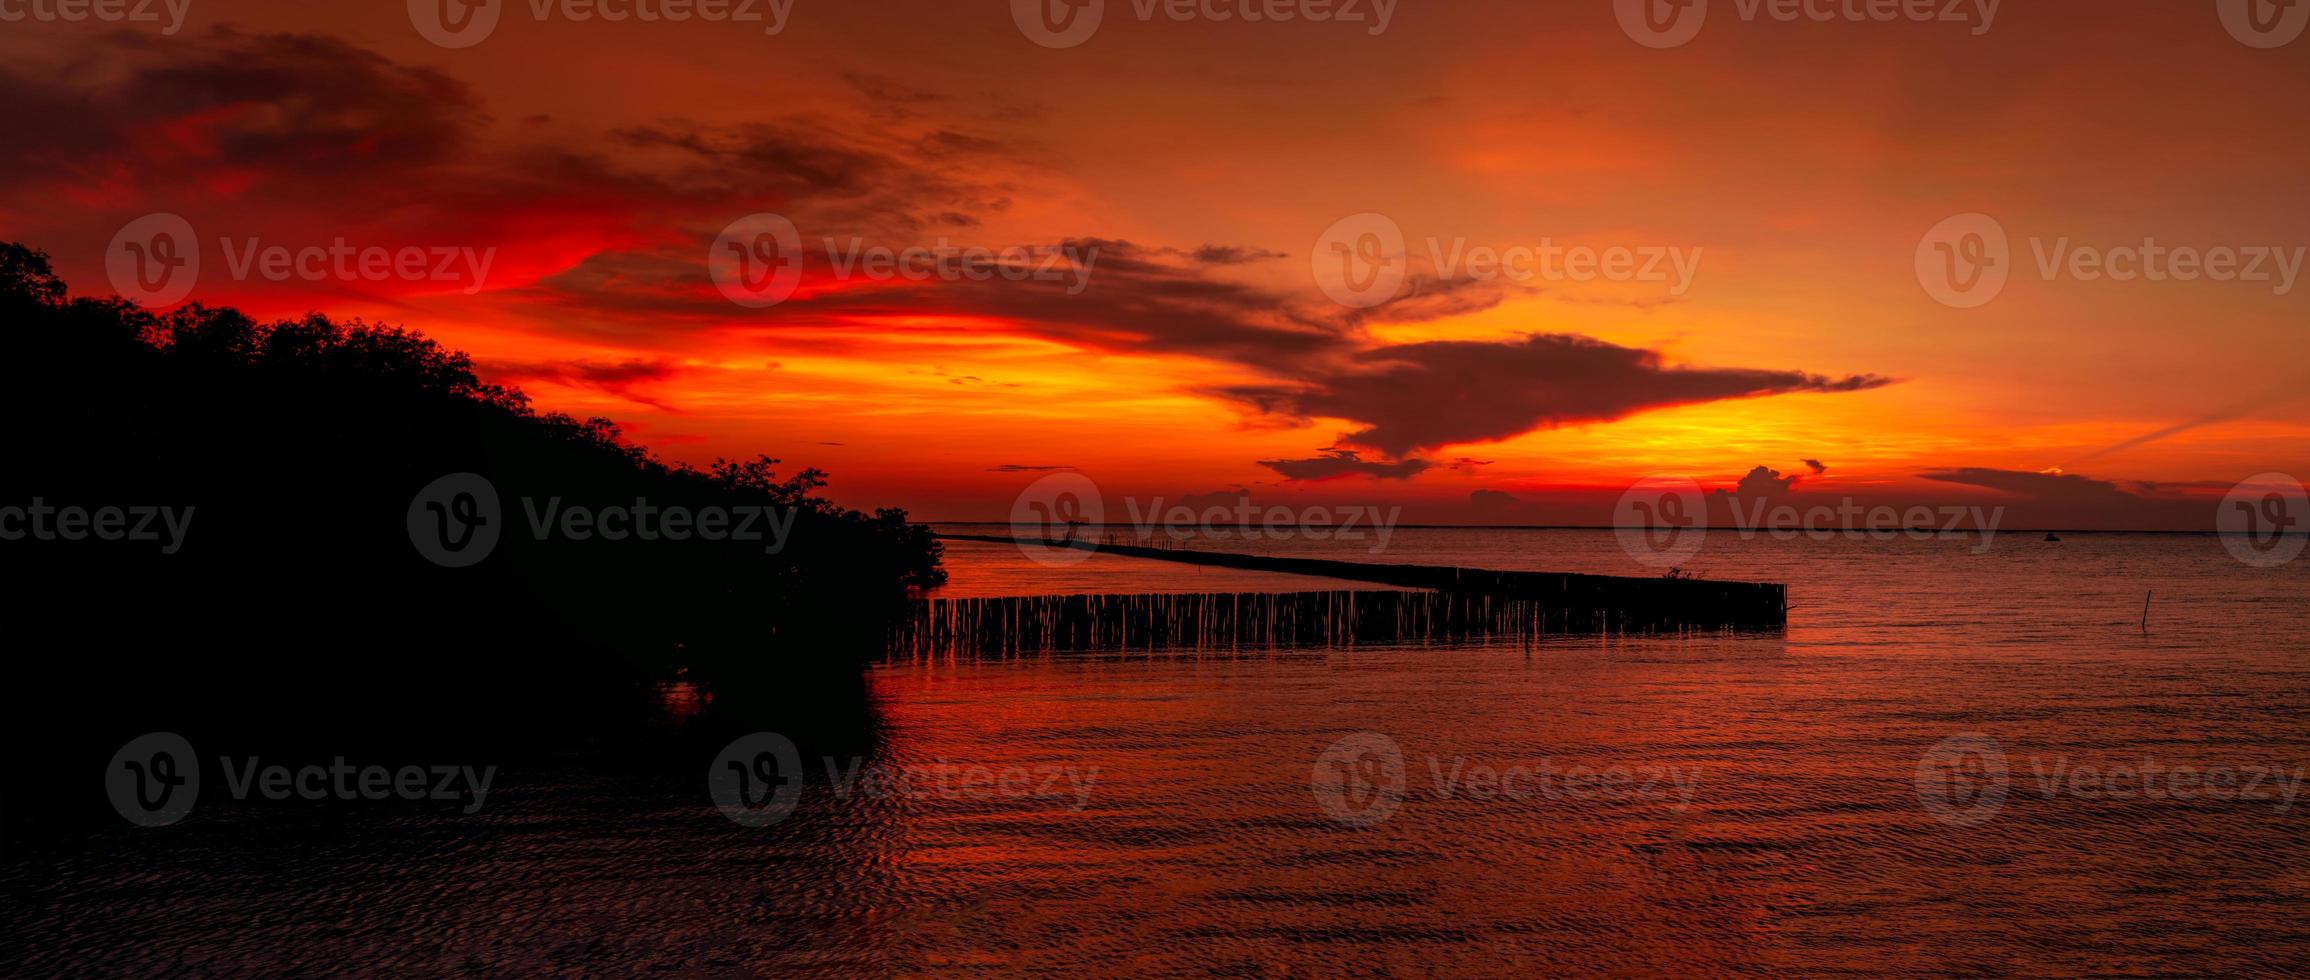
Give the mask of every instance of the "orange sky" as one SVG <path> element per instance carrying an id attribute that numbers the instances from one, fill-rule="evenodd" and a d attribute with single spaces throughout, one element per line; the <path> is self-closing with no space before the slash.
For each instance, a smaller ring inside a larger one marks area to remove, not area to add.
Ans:
<path id="1" fill-rule="evenodd" d="M 201 238 L 203 270 L 190 298 L 280 317 L 315 309 L 422 328 L 553 410 L 610 416 L 670 460 L 764 453 L 831 471 L 836 499 L 939 519 L 1003 518 L 1020 488 L 1056 467 L 1085 473 L 1112 499 L 1249 489 L 1260 498 L 1402 502 L 1410 520 L 1600 521 L 1619 487 L 1660 472 L 1727 487 L 1756 466 L 1802 476 L 1804 491 L 1888 499 L 2037 501 L 2053 523 L 2198 526 L 2195 510 L 2165 508 L 2270 470 L 2309 475 L 2310 283 L 2046 279 L 2035 254 L 2056 244 L 2295 250 L 2309 244 L 2310 39 L 2262 50 L 2237 41 L 2210 3 L 2007 4 L 1990 24 L 1749 21 L 1721 0 L 1691 44 L 1654 50 L 1623 34 L 1610 2 L 1404 2 L 1380 34 L 1349 23 L 1140 20 L 1131 0 L 1113 0 L 1087 43 L 1057 50 L 1030 41 L 1001 0 L 794 1 L 787 24 L 583 22 L 509 3 L 486 41 L 453 51 L 421 37 L 404 5 L 194 1 L 175 35 L 151 25 L 11 24 L 0 37 L 10 148 L 0 149 L 0 236 L 47 249 L 78 293 L 108 293 L 107 246 L 136 217 L 181 214 Z M 841 276 L 823 253 L 827 238 L 882 247 L 1100 247 L 1076 294 L 1062 282 L 906 282 Z M 228 252 L 251 237 L 264 244 L 494 249 L 483 283 L 235 278 Z M 1556 246 L 1697 255 L 1689 282 L 1507 281 L 1431 264 L 1429 239 L 1447 248 Z M 783 303 L 749 310 L 719 293 L 705 259 L 726 224 L 757 211 L 790 217 L 805 245 L 801 288 Z M 1918 277 L 1919 240 L 1946 218 L 1988 213 L 2012 242 L 2003 293 L 1972 310 L 1937 303 Z M 1314 272 L 1327 228 L 1362 212 L 1382 215 L 1406 236 L 1406 294 L 1364 311 L 1332 301 Z M 1477 491 L 1511 494 L 1519 507 L 1477 513 Z M 2203 418 L 2209 423 L 2105 454 L 2132 438 Z M 2054 467 L 2090 480 L 2031 483 Z"/>

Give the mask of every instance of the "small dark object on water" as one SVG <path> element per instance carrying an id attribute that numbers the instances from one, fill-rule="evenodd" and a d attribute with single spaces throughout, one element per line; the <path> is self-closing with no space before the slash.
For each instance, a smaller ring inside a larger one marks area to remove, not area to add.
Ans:
<path id="1" fill-rule="evenodd" d="M 2062 540 L 2056 533 L 2048 532 L 2043 540 L 2047 542 L 2059 542 Z"/>

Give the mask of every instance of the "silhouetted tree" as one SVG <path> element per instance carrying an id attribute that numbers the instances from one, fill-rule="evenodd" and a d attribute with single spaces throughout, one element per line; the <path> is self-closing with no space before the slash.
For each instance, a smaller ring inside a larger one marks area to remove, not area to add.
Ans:
<path id="1" fill-rule="evenodd" d="M 550 745 L 636 714 L 652 680 L 679 670 L 726 685 L 720 700 L 805 705 L 857 684 L 857 667 L 909 593 L 943 581 L 935 539 L 896 509 L 863 514 L 818 498 L 826 474 L 811 468 L 783 477 L 768 456 L 695 468 L 661 462 L 606 421 L 535 412 L 521 392 L 480 382 L 469 358 L 406 329 L 311 316 L 263 325 L 233 310 L 190 305 L 157 314 L 116 299 L 71 298 L 40 251 L 0 243 L 0 401 L 13 430 L 0 471 L 0 506 L 191 507 L 194 515 L 180 551 L 164 555 L 155 543 L 42 540 L 0 541 L 0 702 L 9 746 L 48 745 L 53 750 L 5 753 L 9 788 L 41 776 L 85 781 L 128 735 L 176 727 L 217 741 L 291 730 L 331 752 L 362 744 L 405 753 L 440 743 Z M 657 508 L 772 507 L 794 512 L 791 537 L 773 554 L 762 541 L 579 540 L 530 532 L 531 507 L 627 506 L 644 499 Z M 486 476 L 504 503 L 497 551 L 471 568 L 438 567 L 413 546 L 407 517 L 419 489 L 453 472 Z"/>

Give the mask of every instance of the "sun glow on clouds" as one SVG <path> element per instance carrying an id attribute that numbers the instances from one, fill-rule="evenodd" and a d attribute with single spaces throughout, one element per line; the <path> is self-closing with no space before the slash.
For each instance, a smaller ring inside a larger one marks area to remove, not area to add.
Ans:
<path id="1" fill-rule="evenodd" d="M 614 79 L 579 73 L 545 86 L 523 64 L 608 41 L 574 23 L 501 33 L 485 58 L 449 57 L 401 31 L 397 12 L 343 10 L 344 30 L 281 35 L 257 9 L 238 27 L 150 46 L 92 32 L 57 42 L 0 38 L 0 121 L 27 138 L 0 152 L 6 236 L 48 249 L 79 290 L 102 291 L 104 243 L 125 222 L 156 210 L 184 214 L 206 238 L 493 248 L 489 282 L 472 296 L 439 283 L 234 281 L 213 254 L 194 299 L 281 317 L 313 311 L 408 325 L 471 353 L 486 377 L 520 385 L 544 408 L 617 418 L 665 456 L 696 461 L 765 452 L 833 470 L 838 499 L 944 517 L 1001 517 L 1033 464 L 1076 467 L 1121 497 L 1224 491 L 1405 500 L 1430 520 L 1464 519 L 1472 491 L 1586 495 L 1658 472 L 1729 484 L 1754 467 L 1830 461 L 1809 483 L 1924 495 L 1987 491 L 1918 474 L 1979 468 L 2032 474 L 2050 467 L 2179 484 L 2310 466 L 2310 429 L 2276 403 L 2127 446 L 2275 384 L 2310 348 L 2285 300 L 2241 290 L 2018 280 L 1996 304 L 1963 314 L 1931 303 L 1910 268 L 1917 235 L 1951 213 L 1992 209 L 2022 234 L 2270 238 L 2310 225 L 2310 189 L 2283 176 L 2309 145 L 2291 119 L 2310 82 L 2201 35 L 2194 13 L 2143 7 L 2076 38 L 2074 16 L 2011 9 L 1990 38 L 1884 30 L 1867 45 L 1818 44 L 1804 32 L 1730 29 L 1669 57 L 1627 43 L 1606 15 L 1554 6 L 1438 8 L 1351 49 L 1317 31 L 1261 33 L 1255 61 L 1214 61 L 1216 49 L 1158 43 L 1119 24 L 1096 59 L 1048 57 L 965 5 L 894 0 L 895 10 L 834 8 L 776 55 L 843 69 L 781 71 L 777 101 L 730 97 L 712 81 L 761 76 L 762 40 L 702 31 L 633 32 Z M 1428 264 L 1417 296 L 1362 315 L 1327 303 L 1308 274 L 1316 235 L 1344 214 L 1386 212 L 1413 246 L 1668 246 L 1702 253 L 1689 291 L 1654 282 L 1461 282 Z M 1099 246 L 1086 287 L 837 278 L 824 239 L 884 246 Z M 776 308 L 747 311 L 724 300 L 704 268 L 709 244 L 729 221 L 760 210 L 793 217 L 806 243 L 801 288 Z M 1264 461 L 1322 460 L 1349 450 L 1366 462 L 1427 461 L 1414 477 L 1290 482 Z M 2149 43 L 2190 64 L 2214 102 L 2163 91 L 2125 71 Z M 2239 180 L 2176 185 L 2176 166 L 2208 158 Z M 1998 110 L 2016 104 L 2079 121 L 2052 131 Z M 2145 148 L 2143 130 L 2187 133 L 2188 152 Z M 2062 78 L 2041 71 L 2050 44 L 2070 61 Z M 2119 91 L 2079 91 L 2071 77 L 2102 77 Z M 75 59 L 122 70 L 73 74 Z"/>

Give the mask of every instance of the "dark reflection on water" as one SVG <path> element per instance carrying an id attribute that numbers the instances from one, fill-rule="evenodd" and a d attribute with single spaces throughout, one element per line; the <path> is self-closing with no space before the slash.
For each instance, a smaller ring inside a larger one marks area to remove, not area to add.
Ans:
<path id="1" fill-rule="evenodd" d="M 2274 794 L 2310 768 L 2308 563 L 2261 571 L 2232 563 L 2210 539 L 2089 536 L 1975 553 L 1931 543 L 1725 542 L 1718 560 L 1792 583 L 1799 607 L 1785 637 L 1566 640 L 1502 647 L 885 661 L 858 678 L 851 733 L 799 733 L 810 781 L 791 819 L 757 830 L 726 821 L 705 797 L 705 762 L 731 734 L 774 726 L 782 710 L 725 690 L 661 688 L 668 710 L 693 719 L 605 762 L 602 751 L 507 769 L 480 814 L 419 806 L 209 807 L 172 829 L 112 827 L 7 860 L 7 952 L 24 972 L 656 969 L 886 975 L 965 969 L 1052 974 L 1219 970 L 1305 974 L 1752 971 L 2200 973 L 2287 969 L 2309 950 L 2310 861 L 2301 844 L 2309 797 L 2288 805 Z M 1324 751 L 1359 732 L 1383 734 L 1401 754 L 1401 804 L 1368 826 L 1326 804 Z M 1405 554 L 1475 552 L 1470 564 L 1611 570 L 1611 538 L 1564 534 L 1467 545 L 1402 531 Z M 1923 763 L 1946 737 L 1985 735 L 2003 751 L 2004 800 L 1985 815 L 1961 796 L 1955 822 L 1935 815 L 1953 785 Z M 2268 794 L 2122 792 L 2076 773 L 2266 770 Z M 2138 629 L 2140 592 L 2156 589 L 2150 633 Z"/>

